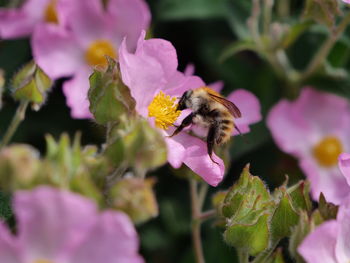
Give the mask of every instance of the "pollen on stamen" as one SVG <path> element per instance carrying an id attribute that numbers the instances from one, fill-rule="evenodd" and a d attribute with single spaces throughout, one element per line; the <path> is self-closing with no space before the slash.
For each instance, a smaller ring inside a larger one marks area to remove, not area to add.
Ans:
<path id="1" fill-rule="evenodd" d="M 175 104 L 176 98 L 177 97 L 170 97 L 169 95 L 165 95 L 161 90 L 154 98 L 152 102 L 149 104 L 148 109 L 148 116 L 150 117 L 154 117 L 155 119 L 155 124 L 156 126 L 165 130 L 172 126 L 179 116 L 181 112 L 181 111 L 177 110 L 177 104 Z"/>

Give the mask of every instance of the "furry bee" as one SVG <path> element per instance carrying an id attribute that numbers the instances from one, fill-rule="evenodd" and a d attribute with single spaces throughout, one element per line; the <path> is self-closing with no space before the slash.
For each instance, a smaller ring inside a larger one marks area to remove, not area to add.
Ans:
<path id="1" fill-rule="evenodd" d="M 178 110 L 191 109 L 192 113 L 185 118 L 170 137 L 174 136 L 191 124 L 195 124 L 208 129 L 207 138 L 206 137 L 208 155 L 213 162 L 217 164 L 212 157 L 213 149 L 214 145 L 221 145 L 229 140 L 234 129 L 235 129 L 240 133 L 239 129 L 234 125 L 234 118 L 241 118 L 241 113 L 237 106 L 230 101 L 221 96 L 219 93 L 207 87 L 203 87 L 196 89 L 186 91 L 180 99 L 177 108 Z"/>

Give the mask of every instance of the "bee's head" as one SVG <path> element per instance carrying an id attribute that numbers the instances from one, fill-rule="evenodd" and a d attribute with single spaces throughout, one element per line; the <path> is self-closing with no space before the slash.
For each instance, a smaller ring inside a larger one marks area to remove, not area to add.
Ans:
<path id="1" fill-rule="evenodd" d="M 193 92 L 192 90 L 187 90 L 189 91 L 184 92 L 182 96 L 179 101 L 178 105 L 177 110 L 183 110 L 189 108 L 190 104 L 190 98 Z"/>

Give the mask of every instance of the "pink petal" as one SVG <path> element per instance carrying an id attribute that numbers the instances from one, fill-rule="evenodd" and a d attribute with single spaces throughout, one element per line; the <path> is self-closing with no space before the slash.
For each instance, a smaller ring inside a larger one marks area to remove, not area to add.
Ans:
<path id="1" fill-rule="evenodd" d="M 325 135 L 341 133 L 345 126 L 348 125 L 350 108 L 348 101 L 344 98 L 331 94 L 332 93 L 321 92 L 309 87 L 305 87 L 302 91 L 299 98 L 294 102 L 292 106 L 295 110 L 297 115 L 306 122 L 308 122 L 314 133 L 318 133 Z"/>
<path id="2" fill-rule="evenodd" d="M 342 153 L 339 157 L 339 167 L 343 175 L 346 179 L 349 186 L 350 186 L 350 154 L 348 153 Z"/>
<path id="3" fill-rule="evenodd" d="M 102 213 L 98 220 L 81 246 L 74 252 L 70 262 L 73 263 L 95 263 L 99 262 L 108 263 L 140 263 L 144 262 L 142 258 L 138 253 L 139 242 L 138 239 L 137 234 L 133 225 L 129 218 L 124 214 L 120 212 L 113 212 L 109 211 Z"/>
<path id="4" fill-rule="evenodd" d="M 108 2 L 107 11 L 110 16 L 109 19 L 112 24 L 112 33 L 117 43 L 120 44 L 125 36 L 126 38 L 127 45 L 130 51 L 134 51 L 139 37 L 142 30 L 146 30 L 149 26 L 151 18 L 150 11 L 145 1 L 141 0 L 109 0 Z"/>
<path id="5" fill-rule="evenodd" d="M 350 192 L 350 187 L 347 183 L 345 178 L 336 166 L 329 168 L 323 168 L 319 166 L 313 158 L 309 157 L 304 157 L 299 163 L 301 168 L 306 175 L 308 180 L 311 182 L 311 190 L 312 196 L 314 200 L 318 200 L 321 192 L 323 193 L 327 201 L 331 202 L 335 204 L 340 204 L 344 199 Z"/>
<path id="6" fill-rule="evenodd" d="M 66 23 L 81 46 L 85 49 L 93 42 L 100 39 L 106 39 L 108 34 L 108 18 L 105 12 L 101 1 L 97 0 L 91 0 L 87 1 L 70 1 L 71 3 L 62 2 L 59 7 L 61 11 L 67 14 Z"/>
<path id="7" fill-rule="evenodd" d="M 336 255 L 339 262 L 349 262 L 350 258 L 350 226 L 349 222 L 350 218 L 350 194 L 348 197 L 344 199 L 339 209 L 337 217 L 338 227 L 338 236 L 336 246 Z"/>
<path id="8" fill-rule="evenodd" d="M 164 62 L 162 56 L 167 56 L 169 49 L 173 48 L 171 44 L 167 41 L 158 39 L 151 42 L 153 47 L 157 41 L 159 44 L 159 54 L 154 54 L 155 57 L 151 56 L 146 52 L 142 52 L 143 46 L 147 46 L 148 40 L 143 40 L 144 35 L 141 35 L 139 42 L 137 55 L 128 52 L 125 41 L 124 40 L 119 50 L 119 56 L 120 68 L 123 82 L 130 88 L 131 94 L 136 101 L 136 109 L 142 116 L 147 117 L 148 115 L 148 106 L 156 94 L 167 82 L 165 71 L 166 66 L 162 64 Z M 169 60 L 173 59 L 172 54 L 169 59 Z M 170 66 L 166 67 L 169 71 Z M 144 49 L 148 50 L 151 48 L 146 48 Z M 159 56 L 160 60 L 157 60 Z M 169 63 L 169 65 L 173 63 Z"/>
<path id="9" fill-rule="evenodd" d="M 197 76 L 187 76 L 183 73 L 178 71 L 176 71 L 168 81 L 168 82 L 162 89 L 165 93 L 171 96 L 175 96 L 180 97 L 184 94 L 183 93 L 190 89 L 194 89 L 202 87 L 206 86 L 205 85 L 205 84 L 201 78 Z"/>
<path id="10" fill-rule="evenodd" d="M 267 119 L 267 125 L 276 143 L 284 152 L 298 156 L 307 153 L 313 144 L 317 142 L 318 138 L 313 138 L 318 135 L 314 134 L 312 129 L 309 124 L 310 121 L 307 121 L 301 118 L 295 111 L 294 105 L 290 102 L 286 100 L 282 100 L 270 110 Z"/>
<path id="11" fill-rule="evenodd" d="M 0 8 L 0 39 L 10 39 L 29 36 L 32 32 L 36 23 L 38 22 L 37 19 L 31 17 L 22 10 L 14 9 L 10 9 Z"/>
<path id="12" fill-rule="evenodd" d="M 170 165 L 177 169 L 180 168 L 185 158 L 186 151 L 185 147 L 181 143 L 177 141 L 172 138 L 165 138 L 165 141 L 167 145 L 167 158 Z"/>
<path id="13" fill-rule="evenodd" d="M 66 97 L 66 102 L 68 106 L 69 106 L 71 110 L 71 114 L 72 118 L 80 119 L 91 118 L 93 117 L 89 110 L 88 92 L 89 88 L 89 77 L 93 71 L 90 69 L 85 67 L 80 69 L 76 75 L 70 80 L 65 82 L 63 85 L 63 91 Z"/>
<path id="14" fill-rule="evenodd" d="M 303 257 L 307 263 L 314 263 L 318 262 L 327 263 L 338 263 L 335 254 L 336 239 L 338 230 L 338 226 L 336 220 L 332 220 L 324 223 L 316 228 L 312 233 L 307 236 L 299 247 L 298 251 Z"/>
<path id="15" fill-rule="evenodd" d="M 86 232 L 95 220 L 97 211 L 95 204 L 87 199 L 75 194 L 44 186 L 31 191 L 20 191 L 16 193 L 14 201 L 14 207 L 16 214 L 18 225 L 18 238 L 28 258 L 29 262 L 39 258 L 45 258 L 57 260 L 59 262 L 69 254 L 69 250 L 76 245 L 83 239 Z"/>
<path id="16" fill-rule="evenodd" d="M 21 252 L 18 246 L 15 242 L 4 223 L 0 221 L 0 262 L 7 263 L 23 263 L 22 259 L 21 258 Z"/>
<path id="17" fill-rule="evenodd" d="M 184 71 L 184 75 L 187 76 L 192 76 L 194 74 L 195 70 L 195 66 L 192 64 L 188 64 L 185 69 Z"/>
<path id="18" fill-rule="evenodd" d="M 172 43 L 166 40 L 162 39 L 153 38 L 153 39 L 144 40 L 145 36 L 145 31 L 143 31 L 138 41 L 136 53 L 135 54 L 140 57 L 147 58 L 152 58 L 156 60 L 160 64 L 162 68 L 162 72 L 159 72 L 159 74 L 164 74 L 164 78 L 168 79 L 172 77 L 177 70 L 178 63 L 176 50 L 172 44 Z"/>
<path id="19" fill-rule="evenodd" d="M 249 125 L 258 122 L 262 119 L 261 112 L 260 104 L 256 96 L 247 90 L 240 89 L 233 92 L 228 96 L 228 100 L 232 101 L 240 110 L 243 117 L 235 119 L 235 123 L 239 129 L 242 133 L 246 133 L 250 131 Z M 239 134 L 236 130 L 234 134 Z"/>
<path id="20" fill-rule="evenodd" d="M 80 67 L 85 64 L 83 51 L 77 43 L 73 35 L 68 31 L 55 25 L 45 25 L 37 26 L 34 32 L 32 41 L 33 55 L 36 62 L 51 78 L 58 78 L 75 74 Z"/>
<path id="21" fill-rule="evenodd" d="M 178 146 L 173 148 L 168 148 L 168 155 L 175 159 L 174 156 L 177 156 L 177 162 L 183 161 L 190 169 L 200 176 L 209 184 L 213 186 L 217 186 L 222 180 L 224 175 L 225 169 L 223 161 L 213 152 L 213 158 L 219 165 L 214 163 L 210 158 L 208 154 L 207 147 L 205 142 L 199 139 L 184 132 L 183 132 L 167 140 L 171 140 L 176 141 L 172 144 L 178 143 Z M 183 146 L 185 150 L 180 149 L 179 145 Z M 174 168 L 178 168 L 178 166 L 174 166 Z M 169 161 L 171 165 L 173 161 L 171 162 Z"/>
<path id="22" fill-rule="evenodd" d="M 209 87 L 219 93 L 221 92 L 224 86 L 224 82 L 222 81 L 217 81 L 215 82 L 207 85 L 209 86 Z M 231 93 L 232 94 L 235 92 Z"/>

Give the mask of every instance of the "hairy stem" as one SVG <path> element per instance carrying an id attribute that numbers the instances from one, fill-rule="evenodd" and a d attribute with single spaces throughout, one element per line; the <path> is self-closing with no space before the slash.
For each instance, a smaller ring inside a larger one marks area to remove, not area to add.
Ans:
<path id="1" fill-rule="evenodd" d="M 6 146 L 10 141 L 13 136 L 19 125 L 24 119 L 26 110 L 29 104 L 29 101 L 21 101 L 13 118 L 7 130 L 4 135 L 1 143 L 0 144 L 0 149 Z"/>
<path id="2" fill-rule="evenodd" d="M 192 238 L 194 249 L 196 261 L 198 263 L 205 263 L 202 246 L 201 237 L 201 219 L 200 221 L 201 210 L 198 198 L 197 185 L 197 181 L 193 179 L 190 179 L 190 192 L 192 211 Z"/>
<path id="3" fill-rule="evenodd" d="M 249 263 L 249 255 L 246 251 L 242 250 L 238 250 L 238 252 L 237 250 L 238 254 L 239 262 L 241 263 Z"/>
<path id="4" fill-rule="evenodd" d="M 350 12 L 344 16 L 344 17 L 337 27 L 333 30 L 331 34 L 327 39 L 322 45 L 314 56 L 313 58 L 308 65 L 305 72 L 304 73 L 301 78 L 301 80 L 305 80 L 306 79 L 314 73 L 322 64 L 327 57 L 329 53 L 334 45 L 346 28 L 347 26 L 350 22 Z"/>

